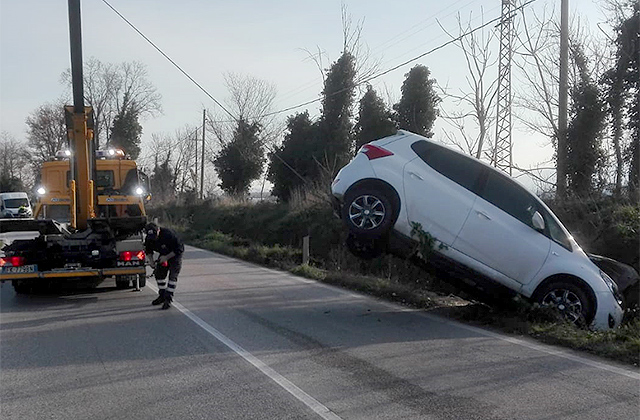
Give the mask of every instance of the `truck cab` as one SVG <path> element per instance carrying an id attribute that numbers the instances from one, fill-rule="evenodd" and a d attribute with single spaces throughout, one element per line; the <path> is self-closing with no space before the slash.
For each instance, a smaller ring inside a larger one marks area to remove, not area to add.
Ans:
<path id="1" fill-rule="evenodd" d="M 96 194 L 96 218 L 121 218 L 141 216 L 145 216 L 144 204 L 150 200 L 148 177 L 138 169 L 135 161 L 127 158 L 122 150 L 116 149 L 96 151 L 94 186 Z M 34 213 L 34 218 L 50 218 L 66 224 L 72 223 L 71 201 L 73 196 L 71 181 L 70 152 L 62 151 L 49 161 L 43 163 L 41 171 L 41 180 L 37 190 L 37 201 Z"/>

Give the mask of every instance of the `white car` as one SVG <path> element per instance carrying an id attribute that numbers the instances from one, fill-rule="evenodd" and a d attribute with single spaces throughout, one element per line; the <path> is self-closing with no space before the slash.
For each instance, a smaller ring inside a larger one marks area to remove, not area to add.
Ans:
<path id="1" fill-rule="evenodd" d="M 412 133 L 400 130 L 397 134 L 364 145 L 352 161 L 340 170 L 332 184 L 334 207 L 350 231 L 350 249 L 356 253 L 384 248 L 391 237 L 400 237 L 416 243 L 411 231 L 416 222 L 437 241 L 434 251 L 437 255 L 541 304 L 555 306 L 574 322 L 581 322 L 596 329 L 618 328 L 623 316 L 622 304 L 616 285 L 609 276 L 592 263 L 554 214 L 543 202 L 512 178 L 476 159 Z"/>

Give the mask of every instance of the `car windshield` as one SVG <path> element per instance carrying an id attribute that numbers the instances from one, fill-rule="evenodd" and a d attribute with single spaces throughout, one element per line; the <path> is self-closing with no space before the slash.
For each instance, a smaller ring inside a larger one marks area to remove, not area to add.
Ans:
<path id="1" fill-rule="evenodd" d="M 5 199 L 4 201 L 5 207 L 10 208 L 18 208 L 23 206 L 27 207 L 28 206 L 28 202 L 27 198 L 15 198 L 13 199 Z"/>

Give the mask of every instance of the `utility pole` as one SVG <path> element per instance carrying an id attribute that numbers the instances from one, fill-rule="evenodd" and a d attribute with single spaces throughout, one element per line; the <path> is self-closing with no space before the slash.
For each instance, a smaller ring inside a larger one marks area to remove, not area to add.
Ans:
<path id="1" fill-rule="evenodd" d="M 513 26 L 513 0 L 502 0 L 502 8 L 500 26 L 500 42 L 497 99 L 496 136 L 493 154 L 493 163 L 495 167 L 511 175 L 512 173 L 512 159 L 511 116 L 512 101 L 511 88 L 511 68 L 512 48 Z"/>
<path id="2" fill-rule="evenodd" d="M 198 144 L 199 140 L 197 137 L 197 129 L 194 134 L 195 138 L 194 137 L 195 147 L 195 181 L 194 179 L 195 187 L 195 192 L 197 197 L 198 193 Z"/>
<path id="3" fill-rule="evenodd" d="M 566 197 L 566 183 L 567 135 L 567 106 L 568 100 L 567 96 L 568 84 L 567 78 L 568 72 L 568 0 L 561 0 L 561 17 L 560 40 L 560 58 L 559 81 L 559 98 L 558 121 L 557 146 L 557 157 L 556 194 L 558 198 L 562 199 Z"/>
<path id="4" fill-rule="evenodd" d="M 202 139 L 201 162 L 201 171 L 200 176 L 201 174 L 200 191 L 200 200 L 203 200 L 204 175 L 204 165 L 205 153 L 205 149 L 206 117 L 206 111 L 207 110 L 203 109 L 203 113 L 202 134 Z"/>

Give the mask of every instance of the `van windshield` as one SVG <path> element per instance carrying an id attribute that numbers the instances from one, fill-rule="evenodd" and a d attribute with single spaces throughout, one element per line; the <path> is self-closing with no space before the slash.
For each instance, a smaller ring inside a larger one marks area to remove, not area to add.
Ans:
<path id="1" fill-rule="evenodd" d="M 10 208 L 18 208 L 22 206 L 28 207 L 29 204 L 27 198 L 15 198 L 11 199 L 5 199 L 4 202 L 5 207 Z"/>

